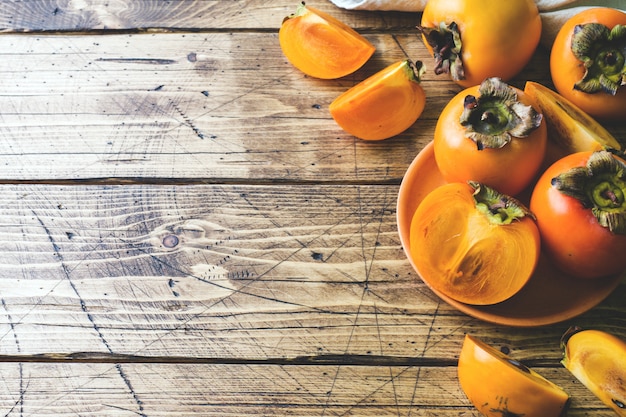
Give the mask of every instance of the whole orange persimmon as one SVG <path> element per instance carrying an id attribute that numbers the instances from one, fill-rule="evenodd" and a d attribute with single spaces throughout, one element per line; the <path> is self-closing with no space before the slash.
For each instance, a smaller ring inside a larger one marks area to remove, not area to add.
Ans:
<path id="1" fill-rule="evenodd" d="M 568 155 L 560 159 L 549 167 L 538 180 L 531 195 L 530 208 L 536 216 L 544 248 L 555 265 L 572 276 L 591 279 L 622 273 L 626 268 L 626 160 L 606 151 L 580 152 Z"/>
<path id="2" fill-rule="evenodd" d="M 452 98 L 442 111 L 435 126 L 434 145 L 435 160 L 444 178 L 449 182 L 477 181 L 508 195 L 515 196 L 527 187 L 535 177 L 544 159 L 547 143 L 547 129 L 542 115 L 535 110 L 533 102 L 524 92 L 507 84 L 496 78 L 489 78 L 479 85 L 465 89 Z"/>
<path id="3" fill-rule="evenodd" d="M 429 0 L 424 9 L 419 29 L 423 35 L 426 46 L 434 57 L 436 62 L 435 73 L 449 73 L 453 81 L 466 88 L 480 83 L 488 77 L 498 77 L 506 81 L 516 75 L 527 65 L 538 45 L 541 36 L 542 24 L 538 9 L 534 0 Z"/>
<path id="4" fill-rule="evenodd" d="M 550 67 L 553 83 L 558 92 L 590 115 L 599 119 L 612 120 L 623 120 L 626 116 L 626 46 L 626 13 L 617 9 L 605 7 L 596 7 L 583 10 L 566 21 L 559 31 L 553 43 L 550 58 Z"/>

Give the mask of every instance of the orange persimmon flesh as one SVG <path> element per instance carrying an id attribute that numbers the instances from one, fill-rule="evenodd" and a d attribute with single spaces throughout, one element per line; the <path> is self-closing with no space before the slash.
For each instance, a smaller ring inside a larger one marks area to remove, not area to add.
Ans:
<path id="1" fill-rule="evenodd" d="M 468 334 L 465 338 L 459 358 L 457 370 L 460 386 L 473 405 L 484 415 L 488 417 L 518 416 L 531 417 L 560 417 L 568 404 L 569 396 L 565 391 L 536 372 L 475 337 Z"/>
<path id="2" fill-rule="evenodd" d="M 534 219 L 524 206 L 516 200 L 483 186 L 479 186 L 496 193 L 499 197 L 495 202 L 479 203 L 476 198 L 476 188 L 465 183 L 448 183 L 430 192 L 419 205 L 412 219 L 410 234 L 410 255 L 418 272 L 433 289 L 457 301 L 474 305 L 489 305 L 504 301 L 519 292 L 532 276 L 540 255 L 540 236 Z M 524 214 L 518 218 L 505 211 L 518 206 Z M 499 219 L 508 218 L 508 223 L 500 224 Z"/>
<path id="3" fill-rule="evenodd" d="M 414 65 L 408 59 L 392 64 L 349 89 L 334 100 L 329 107 L 329 111 L 336 122 L 347 132 L 361 139 L 368 140 L 383 140 L 396 135 L 406 130 L 419 118 L 425 107 L 426 95 L 420 84 L 420 77 L 423 72 L 423 67 L 419 61 Z"/>
<path id="4" fill-rule="evenodd" d="M 284 54 L 293 65 L 305 74 L 322 79 L 333 79 L 342 77 L 352 73 L 361 67 L 374 53 L 375 47 L 361 35 L 349 26 L 328 14 L 306 5 L 302 2 L 295 13 L 285 18 L 282 23 L 279 32 L 279 43 Z"/>

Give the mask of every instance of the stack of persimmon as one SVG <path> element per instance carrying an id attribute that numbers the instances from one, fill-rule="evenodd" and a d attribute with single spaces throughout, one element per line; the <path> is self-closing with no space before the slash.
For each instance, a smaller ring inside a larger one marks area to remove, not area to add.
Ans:
<path id="1" fill-rule="evenodd" d="M 444 180 L 457 185 L 457 191 L 447 185 L 433 191 L 418 205 L 410 229 L 410 255 L 417 270 L 428 276 L 428 284 L 453 300 L 476 305 L 494 304 L 512 297 L 528 282 L 537 264 L 537 253 L 542 249 L 557 267 L 574 278 L 600 278 L 618 274 L 626 270 L 626 171 L 622 147 L 587 111 L 604 121 L 626 116 L 626 76 L 626 13 L 610 8 L 593 8 L 578 14 L 562 27 L 552 48 L 551 71 L 558 90 L 568 90 L 568 98 L 534 82 L 528 82 L 523 91 L 507 85 L 501 77 L 488 76 L 478 85 L 469 86 L 451 99 L 440 114 L 435 130 L 433 145 L 435 160 Z M 479 5 L 471 0 L 446 1 L 432 0 L 427 3 L 420 28 L 441 72 L 449 72 L 452 79 L 461 85 L 467 85 L 469 76 L 476 75 L 477 69 L 470 70 L 472 61 L 472 34 L 486 36 L 479 45 L 484 46 L 496 41 L 493 33 L 486 34 L 472 26 L 478 13 L 485 23 L 487 16 L 496 12 L 485 4 L 481 13 L 467 9 Z M 532 43 L 537 28 L 531 15 L 517 9 L 517 33 L 522 21 L 529 36 L 520 37 L 505 29 L 499 29 L 504 48 L 512 48 L 509 37 Z M 533 2 L 519 0 L 508 3 L 498 13 L 506 13 Z M 496 198 L 485 201 L 478 190 L 490 187 Z M 526 64 L 529 43 L 516 48 L 526 60 L 512 62 Z M 504 49 L 490 47 L 489 51 L 504 56 Z M 522 215 L 505 224 L 501 219 L 513 218 L 515 212 Z M 528 207 L 515 198 L 523 193 Z M 473 199 L 466 198 L 471 187 L 475 190 Z"/>
<path id="2" fill-rule="evenodd" d="M 428 0 L 417 29 L 435 61 L 434 73 L 447 75 L 465 89 L 453 97 L 440 113 L 434 134 L 433 146 L 436 165 L 448 184 L 433 191 L 418 205 L 410 229 L 410 254 L 416 269 L 429 276 L 429 285 L 454 300 L 470 304 L 484 305 L 502 302 L 519 292 L 533 275 L 542 249 L 563 272 L 578 278 L 598 278 L 626 271 L 626 168 L 621 144 L 594 119 L 613 120 L 626 117 L 626 13 L 610 8 L 591 8 L 571 18 L 559 31 L 551 51 L 550 69 L 557 92 L 529 80 L 523 91 L 506 83 L 527 65 L 539 44 L 543 24 L 534 0 L 508 0 L 505 5 L 498 0 Z M 340 128 L 365 141 L 387 139 L 407 130 L 420 116 L 427 100 L 419 80 L 425 69 L 422 63 L 405 60 L 394 63 L 347 90 L 331 103 L 328 110 Z M 336 19 L 301 2 L 295 13 L 285 18 L 279 32 L 280 45 L 289 62 L 308 75 L 326 79 L 343 77 L 361 68 L 373 54 L 376 48 L 356 31 Z"/>

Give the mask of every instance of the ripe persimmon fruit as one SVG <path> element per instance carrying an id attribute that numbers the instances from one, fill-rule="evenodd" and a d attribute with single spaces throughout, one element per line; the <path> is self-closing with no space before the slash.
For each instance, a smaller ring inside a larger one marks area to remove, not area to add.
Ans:
<path id="1" fill-rule="evenodd" d="M 292 65 L 304 73 L 313 77 L 324 79 L 333 79 L 342 77 L 354 72 L 367 62 L 376 49 L 368 40 L 346 24 L 328 14 L 309 6 L 302 2 L 294 13 L 284 18 L 279 31 L 279 42 L 283 53 Z"/>
<path id="2" fill-rule="evenodd" d="M 418 206 L 412 219 L 410 231 L 410 255 L 419 274 L 433 289 L 457 301 L 474 305 L 488 305 L 505 301 L 521 290 L 531 278 L 540 257 L 540 236 L 532 214 L 518 201 L 481 184 L 471 183 L 447 183 L 431 191 Z"/>
<path id="3" fill-rule="evenodd" d="M 448 73 L 453 81 L 466 88 L 481 83 L 485 78 L 498 77 L 507 81 L 520 72 L 530 60 L 540 41 L 542 26 L 541 18 L 535 0 L 429 0 L 424 8 L 419 29 L 423 36 L 425 44 L 435 59 L 435 74 Z"/>
<path id="4" fill-rule="evenodd" d="M 329 111 L 336 122 L 347 132 L 361 139 L 368 140 L 380 140 L 392 137 L 408 129 L 421 115 L 425 107 L 426 95 L 420 84 L 420 77 L 424 69 L 421 62 L 413 63 L 407 59 L 392 64 L 349 89 L 334 100 L 329 107 Z"/>
<path id="5" fill-rule="evenodd" d="M 626 76 L 626 13 L 615 8 L 603 7 L 592 7 L 583 10 L 566 21 L 557 34 L 550 53 L 550 67 L 553 84 L 558 92 L 593 117 L 608 121 L 623 121 L 626 116 L 626 87 L 624 83 Z"/>
<path id="6" fill-rule="evenodd" d="M 547 146 L 547 128 L 542 115 L 536 109 L 535 103 L 522 91 L 496 78 L 485 79 L 480 85 L 467 88 L 455 95 L 443 109 L 436 124 L 434 138 L 434 153 L 437 164 L 446 182 L 477 181 L 510 196 L 516 196 L 534 180 L 543 162 Z"/>
<path id="7" fill-rule="evenodd" d="M 515 416 L 534 417 L 556 417 L 561 416 L 569 401 L 569 395 L 561 388 L 538 373 L 477 338 L 466 334 L 459 358 L 457 370 L 460 386 L 470 401 L 484 416 L 491 417 Z"/>

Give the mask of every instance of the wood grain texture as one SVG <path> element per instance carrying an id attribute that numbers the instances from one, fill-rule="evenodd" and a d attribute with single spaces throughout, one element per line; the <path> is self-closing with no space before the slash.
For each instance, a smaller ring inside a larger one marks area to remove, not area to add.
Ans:
<path id="1" fill-rule="evenodd" d="M 447 98 L 446 90 L 440 92 L 439 81 L 426 85 L 431 103 L 422 120 L 406 133 L 392 141 L 369 143 L 353 139 L 339 128 L 328 113 L 328 106 L 335 97 L 366 76 L 409 53 L 424 58 L 423 46 L 414 35 L 400 38 L 384 35 L 371 38 L 386 54 L 376 58 L 362 71 L 347 79 L 325 82 L 304 77 L 282 57 L 275 34 L 137 34 L 101 36 L 78 36 L 3 35 L 0 40 L 6 51 L 0 63 L 0 106 L 4 109 L 0 121 L 4 142 L 0 175 L 1 179 L 80 180 L 99 178 L 120 178 L 228 181 L 360 181 L 398 184 L 409 162 L 431 138 L 437 112 Z"/>
<path id="2" fill-rule="evenodd" d="M 325 0 L 306 3 L 329 12 L 363 33 L 378 49 L 370 61 L 354 74 L 337 80 L 317 80 L 304 76 L 284 59 L 276 34 L 283 18 L 294 11 L 298 1 L 118 0 L 37 0 L 0 2 L 0 206 L 0 414 L 8 416 L 408 416 L 479 417 L 457 384 L 456 365 L 464 334 L 471 333 L 563 386 L 573 396 L 570 417 L 613 415 L 561 366 L 560 335 L 571 325 L 602 329 L 626 339 L 626 281 L 598 307 L 568 322 L 537 328 L 510 328 L 473 319 L 439 300 L 415 274 L 402 251 L 395 222 L 398 187 L 410 162 L 431 139 L 439 112 L 460 87 L 428 70 L 422 83 L 429 100 L 424 113 L 416 125 L 397 137 L 383 142 L 361 142 L 341 131 L 328 114 L 328 105 L 343 91 L 395 61 L 408 58 L 433 64 L 414 28 L 417 14 L 344 11 Z M 510 83 L 520 88 L 527 79 L 550 85 L 546 51 L 540 48 L 524 71 Z M 607 126 L 621 141 L 626 137 L 626 124 Z"/>
<path id="3" fill-rule="evenodd" d="M 464 396 L 456 388 L 456 369 L 452 367 L 436 368 L 424 366 L 382 367 L 339 365 L 333 366 L 158 364 L 124 363 L 118 364 L 13 363 L 0 365 L 4 388 L 0 393 L 0 409 L 8 415 L 80 416 L 257 416 L 280 415 L 317 416 L 462 416 L 466 417 L 479 415 Z M 577 417 L 587 416 L 608 417 L 614 416 L 583 386 L 574 382 L 564 369 L 541 369 L 545 376 L 567 388 L 575 398 L 567 415 Z"/>
<path id="4" fill-rule="evenodd" d="M 262 0 L 170 0 L 166 1 L 154 0 L 109 0 L 105 1 L 93 0 L 29 0 L 26 8 L 24 2 L 16 1 L 5 1 L 0 12 L 0 28 L 9 31 L 66 31 L 159 29 L 200 31 L 205 30 L 275 30 L 279 28 L 283 18 L 295 12 L 300 0 L 283 0 L 270 2 Z M 309 5 L 331 14 L 361 31 L 400 30 L 413 29 L 418 21 L 418 14 L 390 12 L 376 13 L 347 11 L 335 6 L 328 0 L 306 1 Z"/>
<path id="5" fill-rule="evenodd" d="M 64 36 L 60 35 L 1 35 L 0 42 L 3 51 L 0 63 L 0 130 L 2 137 L 0 179 L 52 181 L 114 178 L 145 181 L 307 181 L 338 181 L 399 184 L 408 164 L 432 137 L 438 114 L 452 96 L 461 90 L 456 85 L 428 71 L 423 82 L 428 102 L 425 112 L 412 128 L 388 141 L 372 142 L 357 140 L 340 129 L 328 112 L 328 105 L 346 89 L 393 62 L 408 57 L 429 62 L 429 56 L 417 35 L 370 35 L 379 50 L 371 62 L 352 76 L 338 80 L 315 80 L 304 76 L 283 58 L 275 34 L 178 34 L 144 34 Z M 546 57 L 539 52 L 522 77 L 511 82 L 521 87 L 527 78 L 546 83 Z M 623 133 L 624 127 L 611 128 L 616 133 Z"/>
<path id="6" fill-rule="evenodd" d="M 412 271 L 400 245 L 395 224 L 396 186 L 161 186 L 157 185 L 83 186 L 7 185 L 0 187 L 4 200 L 0 205 L 1 240 L 0 275 L 3 284 L 2 303 L 4 321 L 0 354 L 35 354 L 90 351 L 103 353 L 238 359 L 259 359 L 342 354 L 432 358 L 454 363 L 465 331 L 506 346 L 526 360 L 545 360 L 558 367 L 560 334 L 571 324 L 600 326 L 624 336 L 624 285 L 598 309 L 573 321 L 543 330 L 497 328 L 461 314 L 434 296 Z"/>

